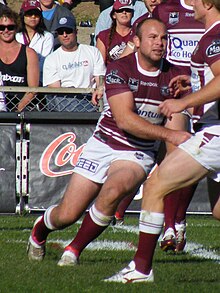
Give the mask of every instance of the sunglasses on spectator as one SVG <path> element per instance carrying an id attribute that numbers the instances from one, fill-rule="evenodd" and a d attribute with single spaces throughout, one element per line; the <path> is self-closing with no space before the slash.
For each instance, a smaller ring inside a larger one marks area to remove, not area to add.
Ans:
<path id="1" fill-rule="evenodd" d="M 123 13 L 124 12 L 131 13 L 134 11 L 132 9 L 126 8 L 122 8 L 118 10 L 115 10 L 116 13 Z"/>
<path id="2" fill-rule="evenodd" d="M 10 25 L 0 25 L 0 31 L 5 31 L 6 27 L 8 31 L 12 31 L 16 29 L 16 25 L 12 25 L 14 24 Z"/>
<path id="3" fill-rule="evenodd" d="M 33 15 L 37 17 L 40 17 L 42 15 L 41 11 L 34 9 L 32 10 L 28 10 L 30 11 L 25 12 L 24 16 L 27 17 L 32 17 Z"/>
<path id="4" fill-rule="evenodd" d="M 70 34 L 74 32 L 74 30 L 70 28 L 67 28 L 63 27 L 65 28 L 60 28 L 56 30 L 58 34 L 59 35 L 63 35 L 64 31 L 66 34 Z"/>

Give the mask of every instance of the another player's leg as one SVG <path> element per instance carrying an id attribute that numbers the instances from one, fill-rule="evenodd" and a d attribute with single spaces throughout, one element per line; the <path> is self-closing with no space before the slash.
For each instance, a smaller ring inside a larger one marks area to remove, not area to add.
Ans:
<path id="1" fill-rule="evenodd" d="M 140 223 L 139 227 L 140 231 L 138 248 L 132 263 L 132 268 L 130 272 L 124 273 L 123 270 L 112 277 L 105 281 L 121 282 L 123 283 L 134 282 L 147 282 L 152 281 L 152 262 L 155 249 L 162 227 L 164 218 L 163 209 L 165 195 L 173 191 L 178 188 L 182 188 L 188 185 L 190 185 L 202 178 L 208 173 L 208 170 L 203 167 L 189 155 L 181 149 L 177 149 L 169 155 L 153 173 L 150 179 L 147 180 L 144 187 L 144 196 L 142 202 L 142 209 L 140 217 Z"/>
<path id="2" fill-rule="evenodd" d="M 88 206 L 94 199 L 97 195 L 101 187 L 101 185 L 93 182 L 78 174 L 74 173 L 71 178 L 63 198 L 60 204 L 56 206 L 52 206 L 47 209 L 43 216 L 39 217 L 34 224 L 33 229 L 29 238 L 27 250 L 28 256 L 30 260 L 42 261 L 45 255 L 45 249 L 47 236 L 54 230 L 62 229 L 72 224 L 80 218 Z"/>
<path id="3" fill-rule="evenodd" d="M 108 176 L 106 181 L 103 186 L 95 202 L 92 206 L 89 211 L 86 215 L 80 228 L 76 236 L 72 242 L 66 247 L 63 255 L 58 263 L 59 266 L 65 266 L 72 265 L 71 258 L 71 253 L 73 258 L 73 259 L 78 258 L 83 250 L 87 245 L 101 234 L 108 226 L 112 220 L 114 216 L 115 211 L 118 205 L 122 198 L 130 194 L 136 190 L 139 185 L 145 180 L 146 174 L 142 167 L 137 164 L 133 162 L 127 161 L 116 161 L 111 164 L 108 172 Z"/>

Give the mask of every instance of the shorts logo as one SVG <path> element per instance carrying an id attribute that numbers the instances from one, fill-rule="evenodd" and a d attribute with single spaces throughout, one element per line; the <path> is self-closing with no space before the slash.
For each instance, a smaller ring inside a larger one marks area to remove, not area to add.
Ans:
<path id="1" fill-rule="evenodd" d="M 169 15 L 169 24 L 174 25 L 178 23 L 179 21 L 179 12 L 170 12 Z"/>
<path id="2" fill-rule="evenodd" d="M 117 76 L 118 71 L 117 70 L 113 70 L 111 71 L 110 72 L 110 73 L 106 75 L 106 83 L 109 84 L 123 84 L 124 82 L 124 81 L 118 74 Z"/>
<path id="3" fill-rule="evenodd" d="M 136 152 L 135 155 L 135 157 L 139 160 L 143 160 L 144 158 L 144 154 L 140 152 Z"/>
<path id="4" fill-rule="evenodd" d="M 206 54 L 208 57 L 212 57 L 216 55 L 220 54 L 220 40 L 216 40 L 207 48 L 206 52 Z"/>
<path id="5" fill-rule="evenodd" d="M 90 172 L 94 173 L 96 172 L 99 165 L 99 164 L 96 163 L 89 160 L 83 158 L 79 158 L 78 163 L 77 161 L 76 167 L 81 168 Z"/>

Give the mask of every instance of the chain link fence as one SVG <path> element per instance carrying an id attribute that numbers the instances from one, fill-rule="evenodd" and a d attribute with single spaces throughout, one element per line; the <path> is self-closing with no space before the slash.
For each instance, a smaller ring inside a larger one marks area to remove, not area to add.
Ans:
<path id="1" fill-rule="evenodd" d="M 51 112 L 100 112 L 102 109 L 102 105 L 94 106 L 91 101 L 92 95 L 94 88 L 82 88 L 78 89 L 72 88 L 52 88 L 38 87 L 34 88 L 28 87 L 16 87 L 2 86 L 0 89 L 1 94 L 0 101 L 0 111 L 5 112 L 17 112 L 17 105 L 27 91 L 28 92 L 35 93 L 34 97 L 26 107 L 23 111 L 28 111 L 32 112 L 35 111 L 40 112 L 44 111 Z"/>

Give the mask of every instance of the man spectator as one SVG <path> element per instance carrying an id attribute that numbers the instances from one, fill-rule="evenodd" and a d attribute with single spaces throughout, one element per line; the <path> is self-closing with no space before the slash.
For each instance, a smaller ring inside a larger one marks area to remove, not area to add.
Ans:
<path id="1" fill-rule="evenodd" d="M 58 36 L 58 39 L 61 45 L 58 49 L 49 55 L 45 60 L 43 71 L 43 86 L 54 87 L 65 87 L 80 88 L 99 87 L 99 78 L 105 75 L 105 65 L 101 54 L 98 49 L 92 46 L 77 43 L 77 31 L 75 19 L 71 17 L 61 17 L 59 20 L 55 30 Z M 88 99 L 91 99 L 91 95 L 87 95 L 87 99 L 83 98 L 86 95 L 80 94 L 76 95 L 72 94 L 65 97 L 63 96 L 50 97 L 48 100 L 48 111 L 66 111 L 70 112 L 74 111 L 81 112 L 85 111 L 86 112 L 96 111 L 96 107 L 92 105 Z"/>
<path id="2" fill-rule="evenodd" d="M 94 200 L 89 212 L 85 217 L 75 239 L 68 245 L 58 264 L 60 266 L 76 265 L 80 254 L 86 246 L 106 229 L 112 220 L 115 211 L 122 198 L 136 191 L 139 186 L 146 178 L 154 164 L 157 147 L 157 140 L 165 140 L 177 145 L 191 137 L 188 132 L 172 130 L 163 126 L 164 118 L 158 111 L 158 106 L 162 101 L 171 97 L 167 87 L 171 78 L 177 74 L 175 68 L 169 65 L 163 57 L 166 49 L 166 29 L 163 23 L 157 20 L 148 19 L 138 25 L 134 43 L 138 49 L 137 53 L 131 54 L 108 64 L 105 83 L 107 96 L 109 104 L 103 112 L 92 137 L 88 141 L 74 169 L 72 176 L 61 203 L 57 206 L 51 206 L 46 211 L 35 223 L 29 239 L 28 250 L 28 259 L 42 261 L 45 254 L 45 245 L 48 234 L 54 230 L 66 227 L 74 223 Z"/>
<path id="3" fill-rule="evenodd" d="M 55 29 L 57 27 L 59 19 L 60 19 L 63 17 L 71 17 L 75 22 L 75 18 L 73 15 L 70 10 L 58 4 L 57 4 L 55 0 L 40 0 L 41 7 L 45 25 L 48 31 L 54 34 L 54 49 L 56 49 L 60 46 Z"/>

